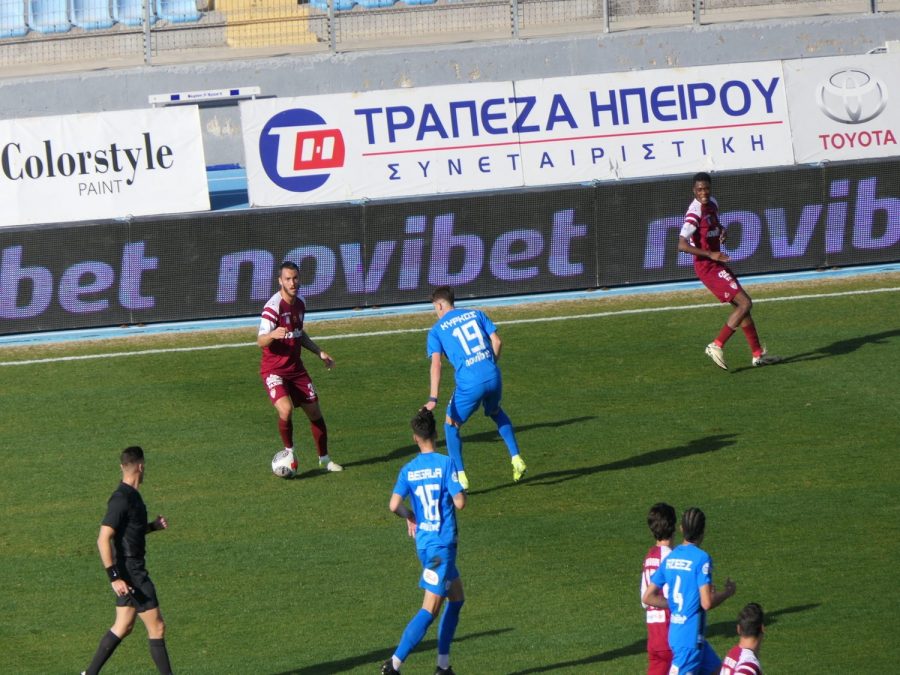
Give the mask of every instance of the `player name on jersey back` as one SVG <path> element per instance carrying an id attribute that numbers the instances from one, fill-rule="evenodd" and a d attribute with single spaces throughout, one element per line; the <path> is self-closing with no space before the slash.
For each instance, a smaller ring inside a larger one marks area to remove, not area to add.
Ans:
<path id="1" fill-rule="evenodd" d="M 407 481 L 415 481 L 431 479 L 438 479 L 442 478 L 442 468 L 424 468 L 426 469 L 411 470 L 407 472 Z"/>
<path id="2" fill-rule="evenodd" d="M 444 330 L 465 322 L 476 317 L 476 311 L 469 311 L 471 312 L 466 312 L 453 317 L 440 323 L 440 328 Z"/>

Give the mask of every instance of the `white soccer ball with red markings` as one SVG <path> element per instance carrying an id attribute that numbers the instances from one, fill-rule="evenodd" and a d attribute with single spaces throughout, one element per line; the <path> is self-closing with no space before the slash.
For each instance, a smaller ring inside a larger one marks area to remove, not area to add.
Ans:
<path id="1" fill-rule="evenodd" d="M 273 473 L 277 476 L 284 478 L 292 478 L 297 474 L 298 462 L 292 450 L 282 450 L 274 455 L 271 465 Z"/>

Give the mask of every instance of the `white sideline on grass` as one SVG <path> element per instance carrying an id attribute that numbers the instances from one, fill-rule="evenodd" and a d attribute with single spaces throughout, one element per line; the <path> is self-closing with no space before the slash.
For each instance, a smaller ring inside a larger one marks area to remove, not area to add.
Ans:
<path id="1" fill-rule="evenodd" d="M 235 348 L 256 347 L 256 342 L 249 342 L 186 347 L 177 347 L 54 357 L 24 360 L 0 362 L 0 366 L 14 366 L 134 356 Z M 571 315 L 529 318 L 494 322 L 498 325 L 508 325 L 609 317 L 650 313 L 719 307 L 722 303 L 703 303 L 701 304 L 629 309 Z M 894 292 L 900 291 L 900 287 L 891 287 L 839 292 L 775 297 L 754 300 L 754 304 L 769 302 L 780 302 Z M 402 334 L 406 333 L 427 332 L 428 328 L 410 328 L 335 335 L 319 335 L 316 340 L 331 340 Z"/>

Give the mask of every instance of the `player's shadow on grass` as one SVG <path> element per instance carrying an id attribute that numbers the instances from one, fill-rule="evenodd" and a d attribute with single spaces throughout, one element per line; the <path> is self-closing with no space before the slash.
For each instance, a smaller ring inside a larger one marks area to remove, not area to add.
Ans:
<path id="1" fill-rule="evenodd" d="M 623 657 L 632 656 L 646 653 L 646 637 L 625 646 L 616 648 L 594 655 L 578 659 L 525 669 L 509 673 L 509 675 L 531 675 L 580 666 L 586 666 L 599 663 L 613 661 Z M 708 627 L 706 633 L 707 637 L 732 637 L 737 641 L 736 627 L 737 619 L 730 621 L 722 621 Z M 820 604 L 808 604 L 789 607 L 779 610 L 772 611 L 765 614 L 767 628 L 777 623 L 779 617 L 788 614 L 806 611 L 812 609 L 817 608 Z"/>
<path id="2" fill-rule="evenodd" d="M 418 447 L 414 443 L 393 450 L 385 455 L 343 463 L 344 468 L 348 468 L 401 460 L 415 455 L 418 451 Z M 594 419 L 596 416 L 583 416 L 568 419 L 534 423 L 529 425 L 517 426 L 515 430 L 517 435 L 541 428 L 555 428 L 588 421 Z M 489 442 L 500 437 L 495 429 L 462 437 L 464 442 Z M 445 441 L 439 441 L 436 447 L 445 447 Z"/>
<path id="3" fill-rule="evenodd" d="M 811 603 L 813 604 L 797 605 L 774 611 L 765 612 L 765 623 L 766 627 L 770 627 L 776 624 L 781 616 L 789 614 L 807 611 L 819 607 L 820 603 Z M 736 626 L 737 621 L 735 617 L 735 620 L 717 622 L 708 626 L 706 633 L 707 638 L 716 637 L 734 637 L 737 641 Z"/>
<path id="4" fill-rule="evenodd" d="M 382 648 L 359 655 L 308 666 L 293 670 L 281 672 L 275 675 L 331 675 L 345 672 L 361 666 L 370 665 L 373 673 L 384 660 L 390 656 L 390 648 Z M 502 628 L 468 634 L 454 638 L 454 644 L 469 640 L 500 635 L 513 630 L 513 628 Z M 415 652 L 437 649 L 437 639 L 430 639 L 421 641 L 416 648 Z"/>
<path id="5" fill-rule="evenodd" d="M 632 457 L 594 466 L 569 469 L 527 475 L 518 484 L 508 483 L 481 490 L 469 491 L 470 495 L 486 494 L 498 490 L 520 485 L 539 486 L 552 485 L 604 472 L 643 467 L 716 451 L 735 444 L 735 434 L 717 434 L 693 440 L 684 445 L 656 450 Z"/>
<path id="6" fill-rule="evenodd" d="M 900 337 L 900 329 L 896 329 L 878 333 L 836 341 L 828 345 L 806 352 L 787 356 L 774 365 L 782 365 L 791 363 L 804 362 L 845 355 L 852 353 L 864 346 L 871 344 L 881 345 L 888 344 L 890 339 Z M 733 369 L 733 372 L 752 369 L 752 365 L 746 367 Z"/>

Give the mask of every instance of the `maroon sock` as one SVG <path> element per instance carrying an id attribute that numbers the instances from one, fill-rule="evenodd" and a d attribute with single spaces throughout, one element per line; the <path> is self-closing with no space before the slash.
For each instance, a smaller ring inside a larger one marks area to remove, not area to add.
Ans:
<path id="1" fill-rule="evenodd" d="M 328 454 L 327 441 L 327 430 L 324 418 L 320 418 L 317 420 L 309 422 L 314 442 L 316 446 L 317 453 L 319 457 L 323 457 Z"/>
<path id="2" fill-rule="evenodd" d="M 758 357 L 762 352 L 762 350 L 757 332 L 753 320 L 748 318 L 746 325 L 741 326 L 745 335 L 753 356 Z"/>
<path id="3" fill-rule="evenodd" d="M 294 448 L 293 439 L 293 425 L 291 419 L 283 420 L 279 418 L 278 424 L 280 436 L 281 436 L 285 448 Z"/>
<path id="4" fill-rule="evenodd" d="M 726 323 L 713 343 L 722 348 L 728 340 L 734 333 L 736 329 L 733 329 Z"/>

